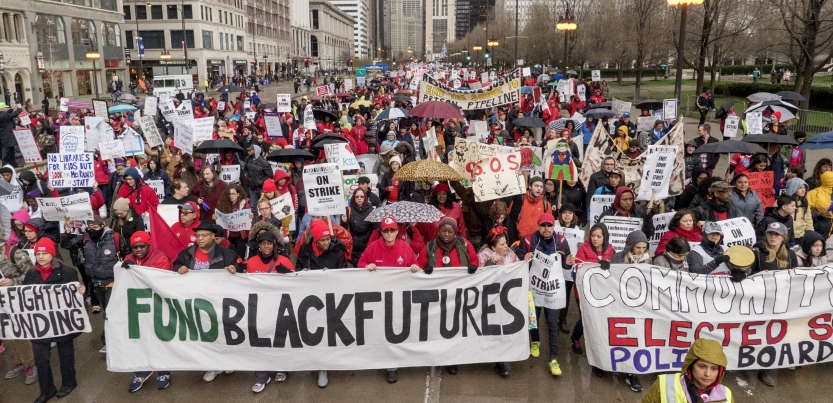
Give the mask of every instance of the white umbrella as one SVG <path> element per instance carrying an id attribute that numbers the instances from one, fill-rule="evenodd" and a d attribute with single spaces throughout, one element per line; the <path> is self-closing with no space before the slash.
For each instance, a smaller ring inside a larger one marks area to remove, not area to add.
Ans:
<path id="1" fill-rule="evenodd" d="M 783 105 L 765 105 L 760 103 L 753 105 L 746 110 L 745 113 L 754 112 L 761 112 L 768 108 L 775 112 L 780 112 L 781 116 L 780 121 L 783 122 L 796 118 L 796 117 L 793 111 L 798 109 L 795 106 L 786 102 L 780 101 Z"/>
<path id="2" fill-rule="evenodd" d="M 761 102 L 773 100 L 779 100 L 782 98 L 775 94 L 770 93 L 766 92 L 758 92 L 747 97 L 748 100 L 752 102 Z"/>

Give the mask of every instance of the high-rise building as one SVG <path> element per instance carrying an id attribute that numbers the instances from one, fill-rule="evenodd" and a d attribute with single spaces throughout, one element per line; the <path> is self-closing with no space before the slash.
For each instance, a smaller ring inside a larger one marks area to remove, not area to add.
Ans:
<path id="1" fill-rule="evenodd" d="M 354 56 L 357 58 L 371 58 L 375 53 L 373 51 L 376 46 L 376 39 L 374 35 L 375 31 L 374 4 L 373 0 L 328 0 L 334 5 L 349 15 L 356 21 L 353 32 L 354 46 Z"/>
<path id="2" fill-rule="evenodd" d="M 290 51 L 290 55 L 293 71 L 299 70 L 304 70 L 305 66 L 303 60 L 309 57 L 310 41 L 310 28 L 311 30 L 310 17 L 309 0 L 291 0 L 290 8 L 291 16 L 291 28 L 292 46 Z"/>
<path id="3" fill-rule="evenodd" d="M 440 57 L 441 51 L 444 45 L 455 40 L 457 8 L 454 0 L 425 0 L 425 60 L 433 60 Z"/>
<path id="4" fill-rule="evenodd" d="M 263 73 L 270 71 L 279 73 L 287 71 L 287 61 L 290 56 L 290 50 L 292 41 L 291 37 L 289 0 L 245 0 L 248 19 L 246 26 L 246 49 L 259 64 L 257 70 Z M 244 0 L 219 0 L 223 2 L 239 2 Z"/>
<path id="5" fill-rule="evenodd" d="M 456 0 L 456 40 L 461 40 L 479 24 L 484 24 L 487 20 L 488 16 L 495 11 L 497 0 Z"/>
<path id="6" fill-rule="evenodd" d="M 414 58 L 420 59 L 424 53 L 424 12 L 422 0 L 392 0 L 383 2 L 384 9 L 383 24 L 385 46 L 390 52 L 389 57 L 399 61 Z"/>

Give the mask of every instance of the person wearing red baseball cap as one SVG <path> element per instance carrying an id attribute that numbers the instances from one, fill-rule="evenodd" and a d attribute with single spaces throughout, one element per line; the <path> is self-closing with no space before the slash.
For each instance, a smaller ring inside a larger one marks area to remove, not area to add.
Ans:
<path id="1" fill-rule="evenodd" d="M 411 272 L 415 273 L 421 269 L 417 264 L 417 258 L 410 246 L 404 241 L 398 238 L 398 225 L 395 219 L 391 217 L 382 218 L 381 226 L 382 238 L 370 243 L 365 251 L 359 259 L 357 267 L 364 267 L 371 271 L 375 271 L 379 267 L 393 267 L 404 268 L 409 267 Z M 398 382 L 398 373 L 396 368 L 388 368 L 387 382 L 391 384 Z"/>
<path id="2" fill-rule="evenodd" d="M 132 252 L 125 257 L 121 266 L 125 269 L 129 269 L 131 265 L 136 265 L 172 271 L 172 263 L 168 257 L 160 250 L 152 247 L 150 234 L 144 231 L 137 231 L 131 236 L 129 241 Z M 134 372 L 134 378 L 127 390 L 132 393 L 138 391 L 152 373 L 152 371 Z M 160 371 L 157 380 L 157 389 L 166 389 L 170 384 L 170 371 Z"/>
<path id="3" fill-rule="evenodd" d="M 80 332 L 57 337 L 42 339 L 32 340 L 32 348 L 39 377 L 40 395 L 34 402 L 43 403 L 55 396 L 62 398 L 68 396 L 77 385 L 73 339 L 81 334 Z M 78 283 L 78 292 L 83 295 L 86 290 L 83 284 L 80 284 L 77 272 L 74 268 L 63 265 L 59 259 L 55 259 L 57 254 L 54 242 L 48 238 L 41 238 L 34 246 L 36 264 L 34 270 L 29 270 L 23 280 L 23 285 L 46 285 Z M 50 360 L 51 352 L 50 345 L 54 341 L 57 345 L 61 374 L 62 387 L 58 391 L 54 384 Z"/>

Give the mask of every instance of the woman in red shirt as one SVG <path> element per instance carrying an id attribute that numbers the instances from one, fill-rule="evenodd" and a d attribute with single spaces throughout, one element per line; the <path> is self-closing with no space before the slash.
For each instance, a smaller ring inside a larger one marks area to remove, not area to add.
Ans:
<path id="1" fill-rule="evenodd" d="M 433 240 L 428 242 L 418 256 L 418 265 L 422 267 L 425 272 L 430 275 L 435 267 L 467 267 L 470 273 L 474 273 L 478 266 L 478 259 L 475 249 L 469 241 L 456 235 L 458 228 L 456 220 L 451 217 L 443 217 L 438 223 L 439 231 L 437 237 Z"/>
<path id="2" fill-rule="evenodd" d="M 668 230 L 661 238 L 655 253 L 655 257 L 660 255 L 665 251 L 667 243 L 672 239 L 676 237 L 683 237 L 691 243 L 700 243 L 702 239 L 702 233 L 700 228 L 696 226 L 693 212 L 688 209 L 681 209 L 675 213 L 668 226 Z"/>

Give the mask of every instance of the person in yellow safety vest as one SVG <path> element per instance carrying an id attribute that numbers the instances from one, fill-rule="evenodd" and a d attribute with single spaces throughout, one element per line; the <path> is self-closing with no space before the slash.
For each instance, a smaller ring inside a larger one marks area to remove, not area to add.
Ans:
<path id="1" fill-rule="evenodd" d="M 727 359 L 720 344 L 716 340 L 698 339 L 691 346 L 683 363 L 682 372 L 671 375 L 660 375 L 643 398 L 642 403 L 714 403 L 719 402 L 734 403 L 731 391 L 721 383 L 727 364 Z"/>

